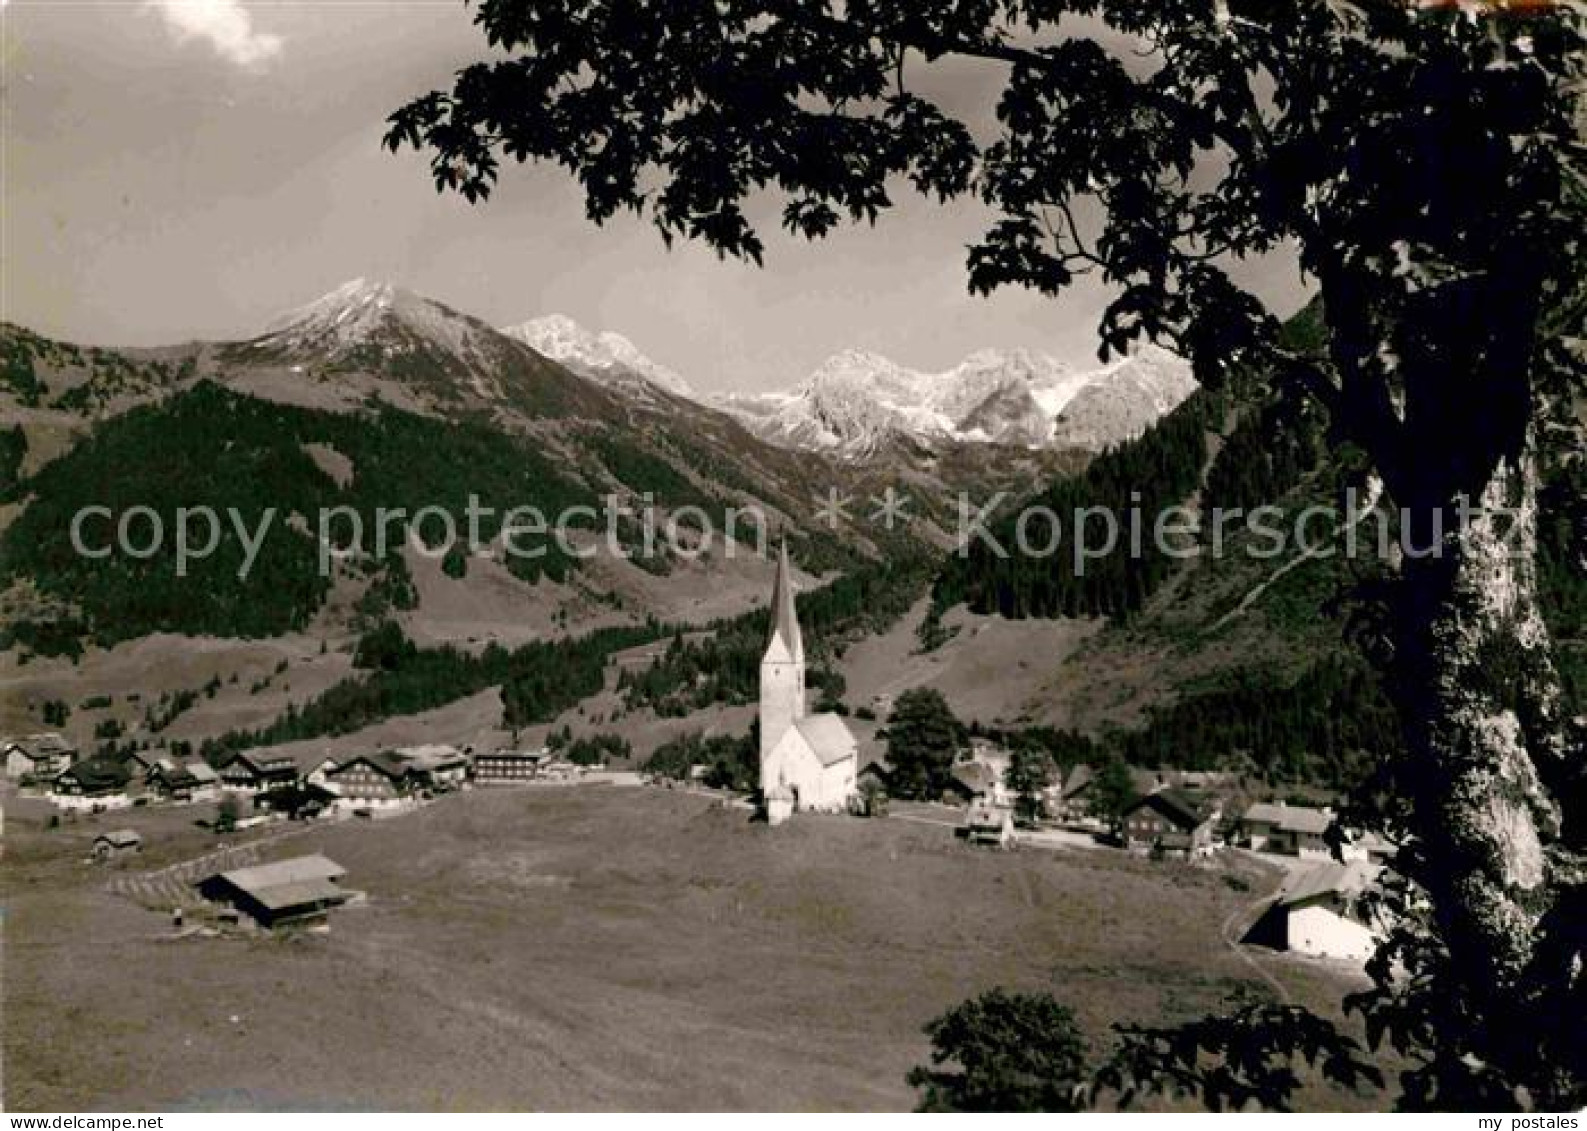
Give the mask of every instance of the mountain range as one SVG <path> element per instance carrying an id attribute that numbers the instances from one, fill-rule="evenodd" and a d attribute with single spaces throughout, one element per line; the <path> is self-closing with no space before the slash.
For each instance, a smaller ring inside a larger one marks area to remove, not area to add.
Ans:
<path id="1" fill-rule="evenodd" d="M 0 326 L 0 576 L 0 640 L 22 641 L 41 655 L 137 638 L 149 632 L 265 636 L 305 626 L 333 604 L 345 610 L 337 631 L 393 609 L 392 595 L 419 601 L 419 617 L 446 606 L 446 621 L 424 630 L 431 640 L 497 639 L 570 626 L 582 618 L 702 617 L 742 609 L 759 597 L 759 579 L 747 565 L 725 573 L 711 557 L 604 555 L 590 562 L 553 547 L 532 562 L 449 563 L 447 581 L 407 553 L 388 555 L 334 581 L 316 575 L 306 519 L 327 507 L 351 507 L 372 517 L 380 506 L 441 504 L 457 515 L 474 491 L 495 507 L 537 505 L 546 515 L 616 497 L 632 506 L 651 499 L 660 522 L 680 513 L 706 514 L 719 531 L 728 512 L 754 510 L 784 536 L 801 568 L 816 576 L 849 571 L 861 562 L 920 556 L 948 537 L 954 492 L 1022 494 L 1083 461 L 1085 453 L 944 441 L 924 451 L 903 443 L 855 459 L 772 444 L 614 333 L 592 334 L 566 319 L 542 319 L 504 331 L 444 304 L 385 283 L 357 279 L 273 320 L 252 338 L 119 350 L 52 340 L 15 325 Z M 204 586 L 176 583 L 167 559 L 85 562 L 66 541 L 72 513 L 106 503 L 147 506 L 167 515 L 199 502 L 256 517 L 279 499 L 301 518 L 270 546 L 271 586 L 243 583 L 218 563 L 242 561 L 229 531 Z M 831 493 L 862 498 L 895 483 L 916 499 L 907 529 L 876 528 L 860 512 L 821 514 Z M 617 532 L 626 548 L 644 539 L 634 520 L 623 520 Z M 474 572 L 490 578 L 490 601 L 479 598 Z"/>
<path id="2" fill-rule="evenodd" d="M 724 396 L 714 401 L 766 440 L 785 446 L 833 453 L 845 459 L 866 459 L 897 440 L 927 445 L 944 442 L 1103 450 L 1140 434 L 1146 427 L 1182 402 L 1196 387 L 1187 362 L 1150 345 L 1133 355 L 1091 370 L 1077 370 L 1048 355 L 1026 350 L 981 349 L 949 369 L 930 373 L 905 367 L 879 354 L 849 349 L 832 356 L 793 390 L 763 394 Z"/>
<path id="3" fill-rule="evenodd" d="M 944 443 L 1010 445 L 1027 448 L 1068 448 L 1096 452 L 1130 439 L 1184 400 L 1196 387 L 1187 362 L 1153 345 L 1093 369 L 1077 369 L 1045 353 L 1023 349 L 980 349 L 948 369 L 930 372 L 909 368 L 879 354 L 859 349 L 840 350 L 791 389 L 765 393 L 702 394 L 674 370 L 652 360 L 627 338 L 611 330 L 592 332 L 565 315 L 551 314 L 501 330 L 580 375 L 633 395 L 645 396 L 656 390 L 725 411 L 762 439 L 782 447 L 826 453 L 848 461 L 874 458 L 896 442 L 928 447 Z"/>
<path id="4" fill-rule="evenodd" d="M 1084 372 L 1028 351 L 982 351 L 942 373 L 920 373 L 860 350 L 840 353 L 787 393 L 720 398 L 701 393 L 622 337 L 551 316 L 505 330 L 402 289 L 357 279 L 240 340 L 132 350 L 82 346 L 0 324 L 0 732 L 36 729 L 70 704 L 69 736 L 82 744 L 292 744 L 318 759 L 332 738 L 348 749 L 413 740 L 507 741 L 498 724 L 621 730 L 642 751 L 669 737 L 748 725 L 742 684 L 756 669 L 769 574 L 755 554 L 633 556 L 644 531 L 620 524 L 620 551 L 506 560 L 489 524 L 485 551 L 434 559 L 408 541 L 319 570 L 313 516 L 335 509 L 371 524 L 381 508 L 533 506 L 548 512 L 649 497 L 665 518 L 756 506 L 791 547 L 812 639 L 824 641 L 820 693 L 861 714 L 909 685 L 936 685 L 967 718 L 1130 734 L 1132 757 L 1221 766 L 1235 758 L 1290 780 L 1341 781 L 1384 741 L 1371 675 L 1344 651 L 1337 598 L 1353 581 L 1328 557 L 1275 563 L 1237 555 L 1101 567 L 1070 579 L 1046 562 L 1007 564 L 941 552 L 958 519 L 947 493 L 1032 498 L 1058 513 L 1100 501 L 1123 507 L 1141 486 L 1151 508 L 1195 498 L 1208 507 L 1279 503 L 1290 513 L 1331 499 L 1341 476 L 1306 429 L 1191 389 L 1182 362 L 1151 349 Z M 171 517 L 197 505 L 228 515 L 216 553 L 179 577 L 168 539 L 157 554 L 84 560 L 68 540 L 72 517 L 92 506 Z M 1587 597 L 1565 523 L 1549 516 L 1546 566 L 1561 641 L 1579 641 Z M 610 654 L 666 638 L 675 642 L 651 671 L 637 655 L 627 685 L 606 686 Z M 876 498 L 895 486 L 912 497 L 909 522 L 896 532 L 873 517 Z M 283 512 L 245 577 L 242 531 L 259 530 L 266 509 Z M 1562 655 L 1579 698 L 1587 670 L 1575 645 Z M 369 639 L 390 645 L 392 670 L 368 668 Z M 595 542 L 598 527 L 574 530 L 579 545 Z"/>

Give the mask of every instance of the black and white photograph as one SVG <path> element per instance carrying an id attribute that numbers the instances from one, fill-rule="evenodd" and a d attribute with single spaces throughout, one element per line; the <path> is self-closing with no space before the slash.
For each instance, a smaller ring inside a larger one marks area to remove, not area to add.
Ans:
<path id="1" fill-rule="evenodd" d="M 1464 1131 L 1583 1131 L 1587 1108 L 1587 0 L 0 0 L 0 1103 L 13 1129 L 176 1131 L 244 1113 L 302 1113 L 314 1128 L 376 1112 L 465 1126 L 483 1113 L 1066 1113 L 1154 1122 L 1197 1113 L 1452 1113 Z"/>

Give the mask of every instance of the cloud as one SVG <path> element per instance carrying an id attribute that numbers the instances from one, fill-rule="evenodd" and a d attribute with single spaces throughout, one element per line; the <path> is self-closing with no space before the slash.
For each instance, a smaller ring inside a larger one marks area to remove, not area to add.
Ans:
<path id="1" fill-rule="evenodd" d="M 160 12 L 169 31 L 182 43 L 195 38 L 207 41 L 223 58 L 239 66 L 250 68 L 258 67 L 279 54 L 283 44 L 281 37 L 255 31 L 250 14 L 238 0 L 148 0 L 149 5 Z"/>

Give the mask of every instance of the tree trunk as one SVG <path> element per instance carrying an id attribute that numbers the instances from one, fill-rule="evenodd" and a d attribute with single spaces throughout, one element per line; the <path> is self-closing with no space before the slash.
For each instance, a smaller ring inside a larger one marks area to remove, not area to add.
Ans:
<path id="1" fill-rule="evenodd" d="M 1405 862 L 1428 896 L 1455 982 L 1446 991 L 1465 995 L 1464 1006 L 1481 1021 L 1463 1044 L 1477 1058 L 1531 1089 L 1533 1104 L 1580 1093 L 1581 1076 L 1561 1072 L 1544 1047 L 1571 1060 L 1570 1041 L 1587 1047 L 1584 1014 L 1560 1014 L 1560 1007 L 1583 993 L 1581 886 L 1571 842 L 1581 840 L 1581 756 L 1567 748 L 1561 689 L 1539 603 L 1536 565 L 1537 473 L 1529 436 L 1487 464 L 1492 469 L 1469 506 L 1449 495 L 1408 501 L 1396 673 L 1406 727 L 1415 846 Z"/>

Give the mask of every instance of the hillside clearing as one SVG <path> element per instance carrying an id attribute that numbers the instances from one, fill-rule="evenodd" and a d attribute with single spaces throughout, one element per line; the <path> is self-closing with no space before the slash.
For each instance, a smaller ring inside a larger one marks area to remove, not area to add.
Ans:
<path id="1" fill-rule="evenodd" d="M 659 789 L 547 788 L 463 794 L 396 821 L 343 823 L 294 837 L 289 852 L 322 851 L 349 868 L 348 886 L 369 892 L 369 904 L 336 913 L 330 935 L 283 940 L 170 940 L 166 919 L 105 891 L 104 874 L 74 862 L 81 837 L 14 819 L 7 873 L 8 962 L 4 1032 L 10 1106 L 25 1109 L 262 1107 L 896 1109 L 914 1102 L 903 1075 L 928 1052 L 920 1026 L 952 1004 L 993 984 L 1051 990 L 1073 1005 L 1093 1043 L 1105 1044 L 1111 1023 L 1194 1017 L 1230 999 L 1268 993 L 1219 935 L 1220 923 L 1248 899 L 1215 870 L 1155 864 L 1110 853 L 975 851 L 940 827 L 909 822 L 808 818 L 773 831 L 707 799 Z M 1294 999 L 1330 1011 L 1344 987 L 1330 975 L 1278 965 Z M 1362 1100 L 1333 1094 L 1316 1098 L 1323 1107 Z"/>

